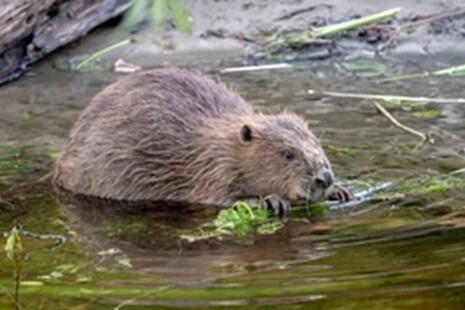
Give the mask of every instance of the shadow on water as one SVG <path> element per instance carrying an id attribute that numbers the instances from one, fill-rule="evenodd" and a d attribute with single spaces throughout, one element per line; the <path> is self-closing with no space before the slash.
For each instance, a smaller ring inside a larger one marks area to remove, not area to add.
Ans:
<path id="1" fill-rule="evenodd" d="M 308 98 L 307 88 L 355 92 L 454 97 L 463 97 L 463 79 L 442 78 L 381 85 L 340 70 L 332 63 L 313 66 L 303 66 L 288 71 L 235 74 L 222 77 L 223 81 L 233 86 L 259 109 L 278 111 L 285 108 L 303 115 L 321 138 L 340 178 L 363 181 L 395 181 L 396 190 L 358 208 L 313 216 L 297 211 L 291 214 L 284 228 L 272 235 L 253 235 L 247 244 L 230 236 L 191 243 L 179 238 L 180 230 L 198 227 L 214 218 L 218 210 L 204 207 L 157 204 L 132 204 L 75 196 L 65 193 L 54 195 L 48 177 L 54 155 L 42 152 L 44 144 L 56 151 L 78 114 L 90 97 L 117 77 L 109 73 L 83 75 L 39 69 L 36 74 L 4 88 L 2 123 L 0 131 L 5 139 L 32 146 L 34 150 L 8 145 L 8 152 L 0 153 L 0 231 L 7 231 L 15 220 L 31 231 L 44 234 L 59 233 L 69 237 L 64 245 L 54 247 L 47 241 L 23 238 L 27 256 L 23 270 L 23 280 L 40 282 L 22 286 L 21 293 L 25 308 L 62 309 L 112 309 L 124 302 L 125 308 L 149 308 L 154 305 L 167 308 L 190 307 L 262 309 L 358 309 L 463 309 L 465 302 L 465 220 L 463 176 L 444 180 L 439 177 L 465 166 L 465 111 L 459 104 L 432 105 L 440 114 L 428 119 L 415 117 L 412 113 L 393 109 L 396 117 L 418 130 L 437 133 L 437 143 L 412 154 L 416 139 L 393 127 L 366 101 L 325 98 Z M 0 285 L 11 288 L 11 270 L 0 268 Z M 4 308 L 10 305 L 8 298 L 0 292 L 0 306 Z M 2 255 L 0 266 L 12 266 Z"/>

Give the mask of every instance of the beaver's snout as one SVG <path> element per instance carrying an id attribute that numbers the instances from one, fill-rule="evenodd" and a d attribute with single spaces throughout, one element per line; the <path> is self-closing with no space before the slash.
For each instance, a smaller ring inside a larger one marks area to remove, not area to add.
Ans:
<path id="1" fill-rule="evenodd" d="M 333 185 L 334 183 L 334 178 L 333 174 L 330 170 L 326 169 L 322 169 L 316 176 L 314 181 L 316 186 L 322 189 L 327 189 Z"/>

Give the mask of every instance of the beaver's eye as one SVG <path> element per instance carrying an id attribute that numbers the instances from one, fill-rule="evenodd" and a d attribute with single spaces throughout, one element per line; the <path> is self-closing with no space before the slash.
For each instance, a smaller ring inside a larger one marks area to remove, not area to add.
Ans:
<path id="1" fill-rule="evenodd" d="M 294 159 L 295 157 L 295 156 L 294 152 L 290 149 L 285 149 L 284 151 L 283 149 L 281 156 L 282 154 L 282 156 L 285 160 L 290 161 Z"/>

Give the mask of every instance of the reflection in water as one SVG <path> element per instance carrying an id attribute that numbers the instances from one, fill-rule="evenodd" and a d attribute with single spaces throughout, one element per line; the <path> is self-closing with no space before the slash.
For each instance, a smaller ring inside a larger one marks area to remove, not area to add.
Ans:
<path id="1" fill-rule="evenodd" d="M 158 204 L 154 203 L 125 203 L 72 195 L 61 192 L 58 196 L 60 207 L 73 231 L 77 233 L 78 239 L 88 247 L 98 251 L 114 248 L 120 248 L 132 262 L 134 272 L 158 278 L 157 285 L 175 285 L 149 304 L 178 307 L 191 306 L 254 306 L 316 303 L 321 302 L 332 306 L 347 302 L 359 305 L 370 305 L 368 298 L 375 304 L 393 296 L 408 296 L 416 306 L 427 303 L 432 290 L 437 301 L 464 290 L 465 286 L 464 246 L 465 231 L 461 222 L 443 221 L 439 220 L 377 230 L 370 234 L 365 213 L 362 218 L 355 216 L 348 219 L 346 214 L 333 214 L 330 219 L 334 226 L 328 226 L 327 220 L 305 221 L 298 217 L 289 218 L 286 227 L 273 236 L 255 236 L 253 244 L 244 245 L 231 239 L 221 240 L 210 240 L 193 243 L 182 242 L 177 236 L 178 230 L 197 227 L 215 216 L 217 210 L 203 206 Z M 146 280 L 120 281 L 110 284 L 120 286 L 146 286 Z M 378 213 L 370 224 L 382 226 L 386 224 Z M 131 230 L 132 223 L 142 223 L 137 229 Z M 205 295 L 203 290 L 218 292 L 213 295 Z M 461 218 L 462 213 L 444 219 Z M 174 301 L 170 294 L 180 294 Z M 129 231 L 119 231 L 117 227 L 123 227 Z M 448 300 L 450 305 L 454 305 L 455 300 Z M 184 289 L 189 293 L 183 299 Z"/>
<path id="2" fill-rule="evenodd" d="M 68 220 L 68 224 L 85 246 L 100 251 L 113 247 L 120 248 L 130 259 L 135 270 L 148 274 L 180 277 L 179 281 L 184 283 L 189 278 L 201 281 L 224 274 L 238 273 L 261 270 L 286 269 L 288 264 L 320 258 L 329 254 L 324 252 L 315 253 L 311 247 L 301 247 L 298 243 L 288 242 L 293 238 L 297 237 L 306 231 L 311 232 L 313 227 L 310 223 L 299 221 L 289 222 L 285 229 L 273 236 L 257 236 L 252 245 L 246 245 L 232 238 L 224 240 L 211 239 L 192 243 L 179 239 L 180 230 L 194 229 L 214 219 L 218 211 L 217 207 L 197 205 L 184 205 L 162 202 L 121 202 L 76 195 L 60 190 L 57 196 L 61 210 Z"/>

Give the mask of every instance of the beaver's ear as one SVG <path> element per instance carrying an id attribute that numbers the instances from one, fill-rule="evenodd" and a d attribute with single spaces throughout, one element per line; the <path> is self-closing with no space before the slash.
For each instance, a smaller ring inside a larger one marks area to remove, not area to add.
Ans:
<path id="1" fill-rule="evenodd" d="M 252 129 L 249 125 L 246 124 L 241 127 L 239 135 L 240 141 L 245 144 L 249 143 L 251 142 L 253 138 L 253 134 Z"/>

